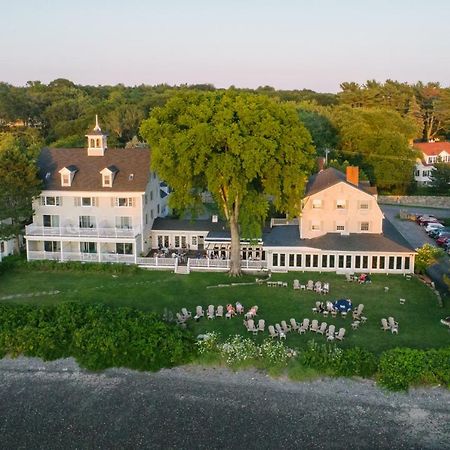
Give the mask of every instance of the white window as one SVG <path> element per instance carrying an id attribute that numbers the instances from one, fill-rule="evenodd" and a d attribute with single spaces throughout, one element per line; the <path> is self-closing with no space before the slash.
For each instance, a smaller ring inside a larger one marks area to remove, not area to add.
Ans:
<path id="1" fill-rule="evenodd" d="M 192 245 L 195 245 L 196 247 L 197 243 L 197 236 L 192 236 L 191 241 Z"/>
<path id="2" fill-rule="evenodd" d="M 339 209 L 346 209 L 346 202 L 347 201 L 343 200 L 340 199 L 336 201 L 336 208 Z"/>
<path id="3" fill-rule="evenodd" d="M 320 199 L 314 199 L 312 203 L 313 210 L 314 209 L 318 209 L 322 208 L 322 200 Z"/>
<path id="4" fill-rule="evenodd" d="M 95 217 L 93 216 L 79 216 L 79 227 L 82 228 L 96 228 L 96 224 Z"/>
<path id="5" fill-rule="evenodd" d="M 339 231 L 345 231 L 345 225 L 336 225 L 336 230 Z"/>
<path id="6" fill-rule="evenodd" d="M 95 242 L 80 242 L 80 252 L 83 253 L 97 253 L 97 246 Z"/>
<path id="7" fill-rule="evenodd" d="M 132 217 L 126 216 L 119 216 L 121 217 L 116 217 L 116 228 L 123 229 L 131 229 L 132 227 Z"/>
<path id="8" fill-rule="evenodd" d="M 49 196 L 42 196 L 41 199 L 41 205 L 44 206 L 60 206 L 61 204 L 61 197 Z"/>
<path id="9" fill-rule="evenodd" d="M 135 205 L 135 203 L 134 198 L 130 197 L 131 198 L 125 197 L 117 197 L 115 201 L 115 206 L 120 207 L 131 207 Z"/>
<path id="10" fill-rule="evenodd" d="M 70 180 L 70 175 L 68 174 L 61 174 L 61 182 L 62 186 L 69 186 L 71 185 Z"/>
<path id="11" fill-rule="evenodd" d="M 119 254 L 133 254 L 133 244 L 131 243 L 116 243 L 116 253 Z"/>
<path id="12" fill-rule="evenodd" d="M 320 230 L 320 224 L 316 223 L 312 223 L 311 228 L 311 230 Z"/>
<path id="13" fill-rule="evenodd" d="M 43 226 L 46 227 L 55 227 L 55 228 L 59 227 L 59 215 L 43 215 Z"/>
<path id="14" fill-rule="evenodd" d="M 61 250 L 61 243 L 58 241 L 44 241 L 44 251 L 49 252 L 60 252 Z"/>
<path id="15" fill-rule="evenodd" d="M 86 207 L 94 206 L 92 204 L 92 198 L 90 197 L 81 197 L 81 206 Z"/>
<path id="16" fill-rule="evenodd" d="M 369 231 L 369 222 L 361 222 L 360 226 L 360 230 L 363 231 Z"/>
<path id="17" fill-rule="evenodd" d="M 104 174 L 103 177 L 103 187 L 111 187 L 111 175 Z"/>
<path id="18" fill-rule="evenodd" d="M 369 203 L 367 202 L 360 202 L 359 208 L 362 209 L 366 210 L 369 209 Z"/>

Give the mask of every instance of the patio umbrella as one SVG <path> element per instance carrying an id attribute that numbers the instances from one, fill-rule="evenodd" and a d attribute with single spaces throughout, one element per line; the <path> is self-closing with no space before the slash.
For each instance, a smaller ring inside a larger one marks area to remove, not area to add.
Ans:
<path id="1" fill-rule="evenodd" d="M 352 304 L 350 299 L 340 299 L 336 301 L 333 303 L 335 309 L 340 312 L 347 312 L 351 310 L 352 308 Z"/>

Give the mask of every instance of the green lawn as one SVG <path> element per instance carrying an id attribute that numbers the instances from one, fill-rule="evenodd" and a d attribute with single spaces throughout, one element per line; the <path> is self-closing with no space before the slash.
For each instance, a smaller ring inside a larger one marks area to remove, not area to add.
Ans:
<path id="1" fill-rule="evenodd" d="M 215 305 L 240 302 L 247 308 L 253 305 L 259 305 L 258 318 L 266 319 L 266 326 L 293 317 L 300 321 L 305 317 L 316 318 L 346 329 L 346 337 L 342 343 L 344 347 L 359 346 L 378 353 L 386 349 L 398 346 L 424 348 L 448 346 L 450 342 L 450 332 L 438 321 L 445 316 L 450 316 L 450 309 L 448 305 L 443 309 L 438 307 L 436 299 L 431 290 L 414 278 L 409 281 L 401 276 L 374 275 L 372 284 L 362 285 L 346 282 L 344 275 L 303 273 L 273 274 L 272 281 L 288 281 L 289 288 L 258 285 L 207 288 L 219 284 L 250 282 L 255 280 L 255 276 L 244 276 L 238 279 L 231 279 L 226 274 L 212 273 L 192 273 L 188 275 L 175 275 L 169 272 L 143 271 L 137 274 L 113 275 L 109 273 L 71 272 L 44 272 L 20 269 L 5 273 L 0 278 L 0 298 L 4 296 L 56 290 L 61 292 L 55 296 L 45 295 L 37 297 L 19 297 L 5 302 L 51 304 L 64 301 L 99 302 L 114 306 L 128 306 L 161 313 L 166 308 L 174 312 L 185 306 L 194 313 L 196 305 Z M 350 328 L 351 318 L 324 318 L 311 312 L 316 300 L 335 300 L 343 297 L 350 297 L 354 305 L 365 303 L 364 315 L 368 317 L 368 323 L 354 331 Z M 216 330 L 224 336 L 238 333 L 251 336 L 242 325 L 242 316 L 229 320 L 223 319 L 192 321 L 188 324 L 198 333 Z M 309 279 L 329 281 L 331 294 L 320 296 L 310 291 L 293 291 L 291 282 L 296 278 L 305 283 Z M 380 318 L 393 315 L 399 323 L 399 336 L 380 331 Z M 301 336 L 290 332 L 287 338 L 288 345 L 301 347 L 312 338 L 325 342 L 324 337 L 310 333 Z M 406 298 L 406 305 L 400 305 L 399 298 Z M 388 292 L 383 291 L 385 286 L 390 287 Z M 262 340 L 262 334 L 254 339 Z"/>

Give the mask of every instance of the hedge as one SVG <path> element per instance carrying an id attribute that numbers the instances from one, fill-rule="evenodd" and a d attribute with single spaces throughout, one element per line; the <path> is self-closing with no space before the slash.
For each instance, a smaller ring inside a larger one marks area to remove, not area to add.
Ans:
<path id="1" fill-rule="evenodd" d="M 103 305 L 86 305 L 68 302 L 56 306 L 0 305 L 0 355 L 41 357 L 45 360 L 52 360 L 71 356 L 76 358 L 81 367 L 92 370 L 99 370 L 111 367 L 125 367 L 133 369 L 154 371 L 164 367 L 170 367 L 190 361 L 196 351 L 194 338 L 189 332 L 178 327 L 174 324 L 163 322 L 155 314 L 128 308 L 113 308 Z"/>

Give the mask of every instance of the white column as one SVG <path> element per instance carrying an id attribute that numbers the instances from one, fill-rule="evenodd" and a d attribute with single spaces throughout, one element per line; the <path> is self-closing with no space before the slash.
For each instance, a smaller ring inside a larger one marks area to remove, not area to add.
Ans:
<path id="1" fill-rule="evenodd" d="M 28 239 L 25 239 L 26 244 L 27 260 L 27 261 L 31 260 L 29 258 L 29 243 Z M 0 255 L 0 261 L 1 259 L 1 253 Z"/>
<path id="2" fill-rule="evenodd" d="M 98 262 L 102 262 L 101 253 L 101 242 L 96 243 L 99 245 L 97 245 L 98 257 Z"/>
<path id="3" fill-rule="evenodd" d="M 63 250 L 63 243 L 64 242 L 60 241 L 60 261 L 62 262 L 64 261 Z"/>

